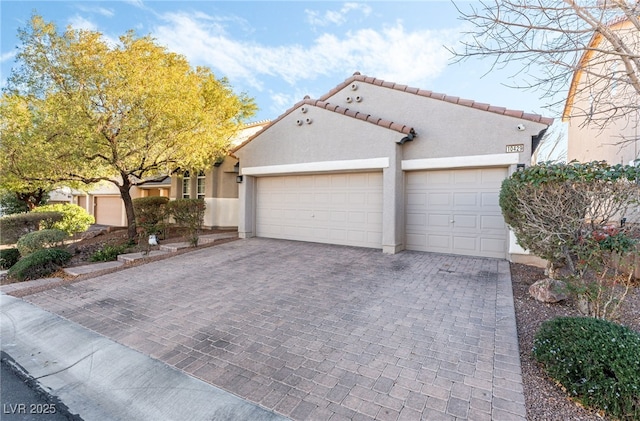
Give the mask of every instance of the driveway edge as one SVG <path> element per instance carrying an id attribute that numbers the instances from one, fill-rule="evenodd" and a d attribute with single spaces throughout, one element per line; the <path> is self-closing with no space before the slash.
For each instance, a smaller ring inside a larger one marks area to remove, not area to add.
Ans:
<path id="1" fill-rule="evenodd" d="M 14 361 L 39 383 L 42 388 L 65 403 L 71 413 L 78 414 L 86 421 L 110 419 L 115 420 L 150 419 L 177 420 L 286 420 L 283 417 L 197 379 L 69 321 L 16 298 L 1 294 L 0 298 L 2 342 L 1 349 L 12 357 Z"/>

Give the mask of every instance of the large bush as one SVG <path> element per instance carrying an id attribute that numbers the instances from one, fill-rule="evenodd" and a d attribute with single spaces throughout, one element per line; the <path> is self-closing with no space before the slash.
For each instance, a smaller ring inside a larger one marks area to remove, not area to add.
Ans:
<path id="1" fill-rule="evenodd" d="M 62 213 L 54 212 L 44 212 L 40 213 L 28 213 L 11 215 L 0 218 L 0 244 L 15 244 L 20 237 L 30 232 L 37 231 L 40 227 L 42 221 L 61 221 L 63 217 Z"/>
<path id="2" fill-rule="evenodd" d="M 603 320 L 591 318 L 581 318 L 563 317 L 543 323 L 535 338 L 533 353 L 536 359 L 542 364 L 549 375 L 563 386 L 569 395 L 587 406 L 604 411 L 613 418 L 623 420 L 640 420 L 640 335 L 626 327 Z"/>
<path id="3" fill-rule="evenodd" d="M 169 201 L 168 197 L 152 196 L 133 199 L 133 203 L 136 221 L 136 226 L 142 230 L 144 237 L 153 234 L 159 234 L 163 232 L 165 228 L 167 216 L 166 205 Z"/>
<path id="4" fill-rule="evenodd" d="M 16 248 L 9 248 L 0 250 L 0 269 L 5 270 L 10 268 L 16 263 L 17 263 L 20 258 L 20 251 Z"/>
<path id="5" fill-rule="evenodd" d="M 520 245 L 549 262 L 548 271 L 550 277 L 565 279 L 582 304 L 581 310 L 594 317 L 613 318 L 629 289 L 631 277 L 625 277 L 616 269 L 622 266 L 611 260 L 625 260 L 638 250 L 635 246 L 636 240 L 631 236 L 630 225 L 622 226 L 621 220 L 639 205 L 640 191 L 637 182 L 640 178 L 640 168 L 620 165 L 611 166 L 603 162 L 559 164 L 540 164 L 515 173 L 503 182 L 500 194 L 500 205 L 506 222 L 513 230 Z M 562 274 L 556 270 L 563 266 Z"/>
<path id="6" fill-rule="evenodd" d="M 57 212 L 63 215 L 62 221 L 44 220 L 42 228 L 47 229 L 58 229 L 63 231 L 70 235 L 86 231 L 90 225 L 95 223 L 95 218 L 91 215 L 83 208 L 74 204 L 54 204 L 52 205 L 47 205 L 34 208 L 32 212 L 36 213 L 45 212 Z"/>
<path id="7" fill-rule="evenodd" d="M 19 281 L 23 281 L 36 279 L 47 276 L 53 273 L 70 260 L 72 255 L 65 250 L 52 248 L 39 250 L 23 258 L 10 268 L 7 274 L 9 278 Z"/>
<path id="8" fill-rule="evenodd" d="M 174 219 L 177 225 L 186 228 L 186 238 L 193 247 L 198 246 L 199 235 L 204 223 L 204 217 L 206 206 L 204 199 L 185 199 L 172 200 L 167 204 L 167 208 L 170 214 Z"/>
<path id="9" fill-rule="evenodd" d="M 22 257 L 24 257 L 38 250 L 46 248 L 56 247 L 63 244 L 64 239 L 68 236 L 65 232 L 57 229 L 45 229 L 45 230 L 30 232 L 19 239 L 16 245 Z"/>

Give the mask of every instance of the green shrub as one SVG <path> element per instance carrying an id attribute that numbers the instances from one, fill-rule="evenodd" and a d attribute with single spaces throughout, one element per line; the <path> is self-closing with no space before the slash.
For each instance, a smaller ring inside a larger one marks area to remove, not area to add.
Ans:
<path id="1" fill-rule="evenodd" d="M 40 227 L 40 225 L 43 220 L 52 221 L 61 221 L 63 217 L 62 213 L 55 212 L 35 213 L 27 213 L 11 215 L 0 218 L 0 244 L 15 244 L 20 237 L 30 232 L 37 231 Z"/>
<path id="2" fill-rule="evenodd" d="M 133 199 L 133 203 L 136 222 L 136 227 L 143 229 L 143 235 L 146 237 L 152 234 L 160 234 L 165 229 L 166 221 L 166 205 L 169 201 L 169 197 L 152 196 Z"/>
<path id="3" fill-rule="evenodd" d="M 197 246 L 200 232 L 204 222 L 204 215 L 206 207 L 206 202 L 202 199 L 179 199 L 168 202 L 167 207 L 170 214 L 174 219 L 177 225 L 187 229 L 186 238 L 193 247 Z"/>
<path id="4" fill-rule="evenodd" d="M 67 236 L 66 232 L 56 229 L 47 229 L 39 231 L 35 231 L 27 234 L 20 238 L 17 243 L 17 247 L 22 257 L 24 257 L 38 250 L 62 245 L 64 240 Z"/>
<path id="5" fill-rule="evenodd" d="M 620 420 L 640 420 L 640 334 L 620 325 L 600 319 L 575 317 L 562 317 L 543 323 L 535 338 L 533 353 L 536 359 L 543 364 L 548 374 L 565 388 L 568 394 L 587 406 L 605 411 L 609 415 Z"/>
<path id="6" fill-rule="evenodd" d="M 129 247 L 126 243 L 121 245 L 105 245 L 102 249 L 97 251 L 91 255 L 90 260 L 93 262 L 100 262 L 117 260 L 117 256 L 124 253 Z"/>
<path id="7" fill-rule="evenodd" d="M 11 268 L 20 258 L 20 251 L 16 248 L 10 248 L 8 249 L 4 249 L 0 250 L 0 269 L 5 270 Z"/>
<path id="8" fill-rule="evenodd" d="M 90 225 L 95 223 L 95 218 L 91 215 L 83 208 L 74 204 L 54 204 L 52 205 L 47 205 L 34 208 L 32 213 L 51 212 L 55 212 L 62 213 L 63 217 L 61 221 L 45 220 L 43 221 L 42 228 L 47 229 L 58 229 L 63 231 L 70 235 L 86 231 Z"/>
<path id="9" fill-rule="evenodd" d="M 23 281 L 41 278 L 49 275 L 57 270 L 71 259 L 72 255 L 65 250 L 52 248 L 39 250 L 23 258 L 10 268 L 8 272 L 8 277 L 19 281 Z"/>

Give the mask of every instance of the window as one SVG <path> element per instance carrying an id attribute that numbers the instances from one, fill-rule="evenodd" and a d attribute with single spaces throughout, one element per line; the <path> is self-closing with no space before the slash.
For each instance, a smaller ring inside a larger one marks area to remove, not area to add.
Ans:
<path id="1" fill-rule="evenodd" d="M 182 179 L 182 198 L 189 198 L 190 196 L 190 182 L 191 184 L 190 173 L 187 171 L 183 174 Z"/>
<path id="2" fill-rule="evenodd" d="M 204 199 L 205 197 L 205 183 L 206 177 L 205 179 L 205 174 L 202 170 L 198 173 L 197 180 L 197 198 L 200 199 Z"/>

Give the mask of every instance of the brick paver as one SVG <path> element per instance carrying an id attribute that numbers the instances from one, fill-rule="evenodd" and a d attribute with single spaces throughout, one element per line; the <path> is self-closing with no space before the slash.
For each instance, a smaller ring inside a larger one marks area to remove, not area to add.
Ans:
<path id="1" fill-rule="evenodd" d="M 494 419 L 525 420 L 525 411 L 509 270 L 507 261 L 404 251 L 395 255 L 386 255 L 377 250 L 265 239 L 251 239 L 228 243 L 27 296 L 27 300 L 217 386 L 296 420 L 351 419 L 405 420 L 422 419 Z"/>

